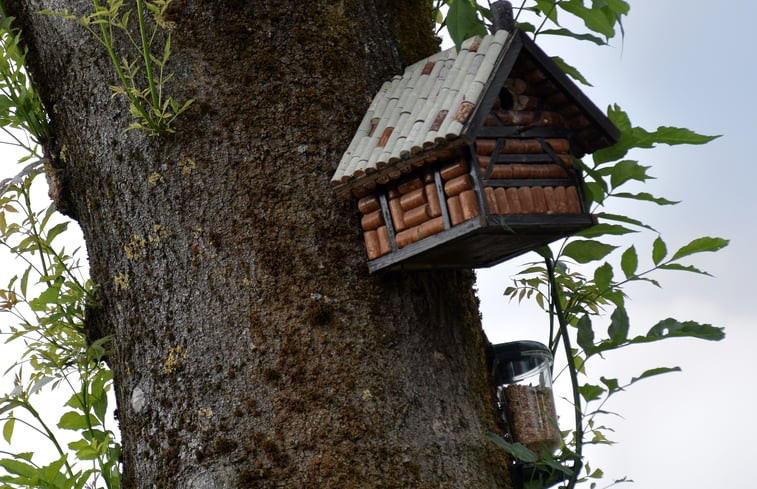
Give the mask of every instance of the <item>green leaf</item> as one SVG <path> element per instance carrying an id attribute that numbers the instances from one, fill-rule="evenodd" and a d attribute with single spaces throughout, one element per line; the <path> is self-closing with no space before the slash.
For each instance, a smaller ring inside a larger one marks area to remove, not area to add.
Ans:
<path id="1" fill-rule="evenodd" d="M 37 469 L 33 466 L 27 463 L 18 460 L 6 459 L 0 459 L 0 466 L 7 470 L 9 473 L 18 475 L 32 481 L 37 474 Z"/>
<path id="2" fill-rule="evenodd" d="M 623 389 L 620 387 L 617 379 L 609 379 L 602 376 L 601 378 L 600 376 L 600 381 L 607 387 L 608 391 L 608 392 L 613 393 L 619 390 Z"/>
<path id="3" fill-rule="evenodd" d="M 576 68 L 564 61 L 561 57 L 557 56 L 552 56 L 551 58 L 560 69 L 572 78 L 583 84 L 587 86 L 592 86 L 584 76 Z"/>
<path id="4" fill-rule="evenodd" d="M 631 218 L 627 216 L 605 213 L 598 213 L 597 216 L 598 218 L 630 224 L 645 228 L 656 232 L 656 230 L 650 226 L 636 219 Z"/>
<path id="5" fill-rule="evenodd" d="M 612 343 L 619 344 L 626 340 L 629 332 L 629 319 L 625 310 L 625 309 L 618 307 L 613 312 L 611 316 L 611 323 L 608 329 L 608 334 Z"/>
<path id="6" fill-rule="evenodd" d="M 11 416 L 6 422 L 3 427 L 3 437 L 8 444 L 10 444 L 15 424 L 15 417 Z"/>
<path id="7" fill-rule="evenodd" d="M 643 372 L 640 376 L 632 378 L 629 385 L 633 384 L 643 379 L 667 373 L 674 372 L 679 372 L 682 370 L 678 367 L 660 367 L 658 368 L 650 369 Z"/>
<path id="8" fill-rule="evenodd" d="M 729 240 L 721 238 L 703 237 L 692 241 L 675 252 L 671 260 L 676 260 L 696 253 L 707 252 L 714 252 L 723 248 L 729 244 Z"/>
<path id="9" fill-rule="evenodd" d="M 637 162 L 632 160 L 624 160 L 617 163 L 610 168 L 611 174 L 611 184 L 612 188 L 616 188 L 630 180 L 634 180 L 643 182 L 653 178 L 647 174 L 647 170 L 651 167 L 641 165 Z"/>
<path id="10" fill-rule="evenodd" d="M 476 35 L 486 36 L 486 29 L 483 22 L 478 16 L 478 9 L 472 0 L 448 0 L 449 9 L 446 20 L 448 31 L 458 51 L 464 40 Z"/>
<path id="11" fill-rule="evenodd" d="M 579 263 L 586 263 L 597 260 L 601 260 L 618 247 L 592 240 L 574 240 L 567 244 L 563 251 L 564 255 L 573 259 Z"/>
<path id="12" fill-rule="evenodd" d="M 599 399 L 606 391 L 603 387 L 596 385 L 588 384 L 584 384 L 579 386 L 578 390 L 582 397 L 588 402 Z"/>
<path id="13" fill-rule="evenodd" d="M 623 235 L 638 232 L 621 225 L 601 223 L 592 226 L 576 234 L 578 236 L 589 238 L 593 238 L 605 235 Z"/>
<path id="14" fill-rule="evenodd" d="M 632 276 L 633 276 L 637 269 L 638 265 L 638 257 L 634 246 L 632 244 L 623 254 L 621 260 L 621 267 L 627 279 Z"/>
<path id="15" fill-rule="evenodd" d="M 609 263 L 605 262 L 604 264 L 596 269 L 594 275 L 594 280 L 596 287 L 597 291 L 601 293 L 608 289 L 609 289 L 611 281 L 613 277 L 613 268 Z"/>
<path id="16" fill-rule="evenodd" d="M 57 225 L 52 228 L 48 231 L 46 240 L 49 245 L 59 234 L 60 234 L 66 230 L 68 226 L 68 222 L 64 222 Z"/>
<path id="17" fill-rule="evenodd" d="M 670 337 L 691 337 L 714 341 L 722 340 L 725 336 L 724 329 L 707 324 L 702 324 L 692 321 L 681 322 L 672 318 L 668 318 L 659 322 L 649 330 L 645 338 L 650 341 Z"/>
<path id="18" fill-rule="evenodd" d="M 665 243 L 659 235 L 653 243 L 652 257 L 654 265 L 658 265 L 664 259 L 667 254 L 667 248 Z"/>
<path id="19" fill-rule="evenodd" d="M 535 453 L 519 443 L 511 443 L 495 433 L 487 432 L 486 434 L 487 438 L 498 446 L 504 449 L 508 453 L 516 459 L 528 463 L 536 462 L 539 458 Z"/>
<path id="20" fill-rule="evenodd" d="M 596 151 L 593 155 L 595 164 L 599 164 L 620 159 L 632 148 L 652 148 L 657 144 L 677 145 L 682 144 L 704 144 L 720 136 L 709 136 L 698 134 L 686 128 L 660 126 L 655 131 L 651 132 L 639 127 L 633 127 L 627 114 L 616 104 L 608 109 L 608 116 L 621 132 L 621 136 L 616 144 L 610 147 Z"/>
<path id="21" fill-rule="evenodd" d="M 29 300 L 29 305 L 32 309 L 32 310 L 40 312 L 45 310 L 48 304 L 54 304 L 58 303 L 58 299 L 60 294 L 60 284 L 54 284 L 49 287 L 36 298 L 30 301 Z"/>
<path id="22" fill-rule="evenodd" d="M 539 31 L 539 35 L 552 35 L 570 37 L 578 40 L 591 42 L 600 46 L 607 45 L 607 44 L 602 38 L 586 33 L 576 33 L 567 29 L 563 28 L 557 29 L 547 29 Z"/>
<path id="23" fill-rule="evenodd" d="M 689 272 L 709 276 L 713 276 L 707 272 L 690 265 L 685 265 L 674 263 L 669 263 L 667 264 L 659 265 L 659 268 L 665 270 L 685 271 Z"/>
<path id="24" fill-rule="evenodd" d="M 594 348 L 594 334 L 590 317 L 588 315 L 584 315 L 579 320 L 577 324 L 577 344 L 585 351 L 588 356 Z"/>
<path id="25" fill-rule="evenodd" d="M 564 10 L 574 15 L 582 20 L 587 28 L 594 32 L 600 33 L 608 39 L 614 37 L 615 33 L 613 26 L 613 22 L 609 21 L 607 17 L 601 9 L 597 8 L 588 8 L 583 5 L 583 0 L 569 0 L 559 2 L 558 6 Z"/>
<path id="26" fill-rule="evenodd" d="M 76 430 L 80 430 L 85 429 L 89 427 L 87 420 L 87 416 L 78 413 L 73 411 L 69 411 L 62 416 L 57 426 L 62 429 Z"/>
<path id="27" fill-rule="evenodd" d="M 646 192 L 635 193 L 637 194 L 622 192 L 624 193 L 617 193 L 611 194 L 615 197 L 643 201 L 652 202 L 661 205 L 675 205 L 681 202 L 679 201 L 673 201 L 663 198 L 654 196 Z"/>

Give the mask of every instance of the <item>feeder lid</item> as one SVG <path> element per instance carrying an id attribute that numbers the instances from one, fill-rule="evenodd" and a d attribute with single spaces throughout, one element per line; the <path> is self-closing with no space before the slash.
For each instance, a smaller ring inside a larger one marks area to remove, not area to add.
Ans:
<path id="1" fill-rule="evenodd" d="M 517 341 L 492 345 L 493 360 L 492 373 L 496 385 L 506 384 L 516 382 L 529 377 L 550 366 L 553 360 L 551 352 L 548 347 L 541 343 L 533 341 Z"/>

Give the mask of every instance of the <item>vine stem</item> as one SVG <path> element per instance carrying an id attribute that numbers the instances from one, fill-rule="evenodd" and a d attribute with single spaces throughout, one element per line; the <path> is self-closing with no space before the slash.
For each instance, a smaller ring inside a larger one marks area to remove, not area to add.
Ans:
<path id="1" fill-rule="evenodd" d="M 152 70 L 152 64 L 149 51 L 150 47 L 149 43 L 147 39 L 145 22 L 143 8 L 143 0 L 136 0 L 136 4 L 142 48 L 142 55 L 144 59 L 146 73 L 146 77 L 148 82 L 152 100 L 153 107 L 158 111 L 160 107 L 160 103 L 154 81 Z"/>
<path id="2" fill-rule="evenodd" d="M 583 429 L 583 419 L 577 373 L 570 340 L 567 328 L 568 324 L 562 306 L 556 278 L 554 263 L 551 258 L 545 256 L 545 261 L 555 314 L 558 320 L 559 333 L 562 338 L 566 356 L 568 370 L 570 375 L 574 407 L 575 425 L 575 457 L 573 463 L 571 476 L 565 489 L 573 489 L 577 482 L 578 476 L 582 466 L 582 456 L 584 432 Z"/>
<path id="3" fill-rule="evenodd" d="M 126 96 L 145 120 L 153 131 L 160 132 L 160 126 L 153 119 L 143 106 L 141 102 L 133 95 L 130 85 L 122 69 L 112 44 L 112 34 L 106 30 L 104 23 L 100 22 L 100 28 L 102 37 L 101 41 L 108 53 L 113 66 L 124 89 Z M 101 11 L 102 7 L 97 0 L 92 1 L 96 11 Z M 90 28 L 90 32 L 97 37 L 97 36 Z"/>

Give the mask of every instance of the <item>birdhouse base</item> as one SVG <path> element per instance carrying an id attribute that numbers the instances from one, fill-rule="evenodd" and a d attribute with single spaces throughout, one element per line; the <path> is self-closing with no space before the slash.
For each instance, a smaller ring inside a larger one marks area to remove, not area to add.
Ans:
<path id="1" fill-rule="evenodd" d="M 428 237 L 396 251 L 368 262 L 369 271 L 372 273 L 380 271 L 483 268 L 492 266 L 592 226 L 596 222 L 592 215 L 585 214 L 568 215 L 499 215 L 474 218 L 450 229 Z"/>

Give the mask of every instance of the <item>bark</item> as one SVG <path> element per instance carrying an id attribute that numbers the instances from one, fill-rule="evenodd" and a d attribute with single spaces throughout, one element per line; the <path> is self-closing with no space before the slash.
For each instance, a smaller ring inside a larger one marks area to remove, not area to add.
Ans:
<path id="1" fill-rule="evenodd" d="M 305 488 L 509 488 L 508 460 L 483 438 L 486 430 L 496 430 L 496 413 L 484 357 L 486 339 L 481 331 L 471 272 L 431 272 L 368 276 L 357 208 L 333 195 L 327 182 L 379 83 L 435 49 L 428 2 L 422 0 L 311 2 L 174 1 L 169 21 L 175 22 L 169 91 L 178 99 L 195 98 L 194 107 L 179 119 L 175 134 L 156 138 L 124 129 L 131 121 L 124 99 L 112 98 L 108 87 L 117 82 L 104 49 L 74 22 L 35 13 L 44 8 L 85 13 L 89 1 L 5 0 L 9 12 L 16 17 L 30 48 L 29 68 L 49 110 L 56 138 L 46 143 L 46 153 L 62 178 L 61 206 L 80 222 L 87 242 L 92 277 L 98 285 L 98 302 L 89 309 L 88 326 L 91 336 L 113 335 L 111 357 L 123 441 L 124 488 L 300 487 Z"/>

